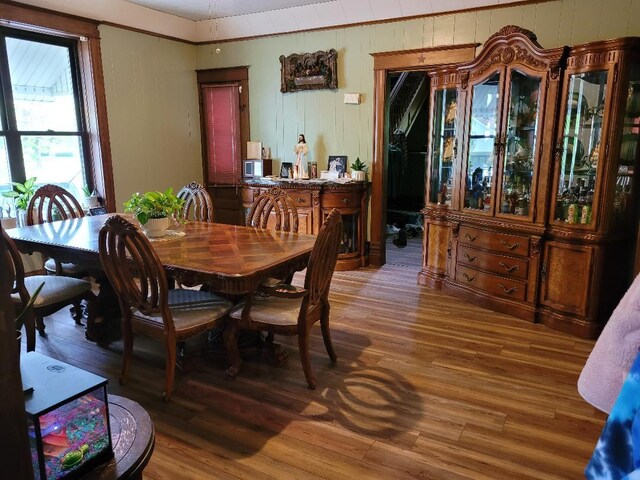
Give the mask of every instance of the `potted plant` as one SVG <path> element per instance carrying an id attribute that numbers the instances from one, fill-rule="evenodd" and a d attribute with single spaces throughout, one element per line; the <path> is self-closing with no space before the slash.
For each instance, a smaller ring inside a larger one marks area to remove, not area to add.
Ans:
<path id="1" fill-rule="evenodd" d="M 180 216 L 185 201 L 180 199 L 173 194 L 172 188 L 168 188 L 165 192 L 153 191 L 142 193 L 134 193 L 130 199 L 124 203 L 125 212 L 133 214 L 140 223 L 147 236 L 152 237 L 160 237 L 164 235 L 169 225 L 169 218 L 173 216 Z"/>
<path id="2" fill-rule="evenodd" d="M 356 161 L 351 164 L 352 178 L 357 181 L 366 181 L 366 164 L 360 161 L 359 157 L 357 157 Z"/>
<path id="3" fill-rule="evenodd" d="M 23 183 L 15 182 L 11 182 L 11 184 L 14 188 L 14 190 L 6 191 L 2 192 L 2 196 L 4 197 L 13 199 L 16 212 L 16 217 L 18 226 L 25 226 L 26 222 L 26 214 L 29 203 L 37 188 L 36 183 L 36 177 L 31 177 Z"/>

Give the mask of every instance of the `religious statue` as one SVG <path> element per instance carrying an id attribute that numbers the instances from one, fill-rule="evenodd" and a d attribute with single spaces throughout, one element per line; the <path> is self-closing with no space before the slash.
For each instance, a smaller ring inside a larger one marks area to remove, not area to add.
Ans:
<path id="1" fill-rule="evenodd" d="M 305 138 L 304 134 L 299 134 L 298 138 L 298 142 L 294 148 L 294 152 L 296 155 L 296 162 L 294 166 L 293 172 L 296 179 L 302 179 L 309 178 L 308 173 L 308 166 L 307 157 L 309 150 Z"/>

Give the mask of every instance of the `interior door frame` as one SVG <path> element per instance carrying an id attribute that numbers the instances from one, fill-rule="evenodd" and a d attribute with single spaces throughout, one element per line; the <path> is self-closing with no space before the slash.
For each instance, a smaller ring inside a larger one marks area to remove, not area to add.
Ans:
<path id="1" fill-rule="evenodd" d="M 374 64 L 374 109 L 373 156 L 371 168 L 372 175 L 371 182 L 371 219 L 369 260 L 371 265 L 380 266 L 386 264 L 386 248 L 387 158 L 386 151 L 387 137 L 387 77 L 390 72 L 399 71 L 422 71 L 427 72 L 431 67 L 474 60 L 476 49 L 480 44 L 476 43 L 463 44 L 410 50 L 372 53 Z"/>

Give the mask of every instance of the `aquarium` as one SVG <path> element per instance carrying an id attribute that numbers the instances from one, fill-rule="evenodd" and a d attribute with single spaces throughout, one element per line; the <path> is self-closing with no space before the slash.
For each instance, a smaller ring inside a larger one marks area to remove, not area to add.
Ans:
<path id="1" fill-rule="evenodd" d="M 29 438 L 35 478 L 41 480 L 71 479 L 79 477 L 95 466 L 113 457 L 109 422 L 108 403 L 106 388 L 107 380 L 103 378 L 70 365 L 35 352 L 30 352 L 21 356 L 21 370 L 25 392 L 25 405 L 27 416 Z"/>

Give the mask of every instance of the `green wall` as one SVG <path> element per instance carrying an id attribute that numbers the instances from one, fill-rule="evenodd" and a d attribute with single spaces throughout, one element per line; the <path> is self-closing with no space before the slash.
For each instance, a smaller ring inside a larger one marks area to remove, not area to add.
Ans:
<path id="1" fill-rule="evenodd" d="M 134 190 L 162 189 L 171 186 L 177 188 L 191 180 L 202 178 L 199 118 L 195 69 L 249 66 L 251 137 L 270 147 L 278 169 L 279 161 L 294 161 L 293 149 L 299 133 L 304 133 L 310 145 L 311 159 L 319 161 L 321 168 L 326 168 L 327 155 L 346 154 L 352 162 L 358 156 L 367 163 L 371 162 L 373 137 L 373 60 L 369 53 L 484 41 L 504 25 L 516 24 L 534 31 L 543 47 L 555 47 L 614 37 L 640 35 L 640 0 L 559 0 L 544 3 L 446 15 L 379 24 L 285 35 L 218 44 L 214 46 L 195 46 L 107 26 L 100 27 L 117 202 L 119 206 Z M 280 55 L 332 49 L 338 50 L 339 90 L 280 94 Z M 361 105 L 344 105 L 343 98 L 346 92 L 364 94 Z"/>
<path id="2" fill-rule="evenodd" d="M 369 53 L 484 41 L 503 26 L 513 24 L 533 30 L 543 47 L 570 45 L 601 39 L 640 34 L 640 2 L 636 0 L 561 0 L 537 4 L 438 16 L 380 24 L 293 34 L 218 44 L 219 54 L 210 46 L 197 46 L 197 69 L 249 65 L 251 138 L 271 147 L 274 159 L 281 161 L 294 161 L 293 149 L 298 133 L 304 133 L 309 144 L 312 158 L 320 162 L 320 168 L 326 168 L 327 155 L 344 154 L 352 161 L 358 156 L 367 163 L 371 163 L 373 139 L 373 60 Z M 332 49 L 338 50 L 339 90 L 280 94 L 280 55 Z M 362 105 L 344 105 L 344 96 L 346 92 L 363 94 Z"/>
<path id="3" fill-rule="evenodd" d="M 114 175 L 117 210 L 122 210 L 122 204 L 134 191 L 163 190 L 170 186 L 176 190 L 190 181 L 202 179 L 200 126 L 195 67 L 195 46 L 108 26 L 101 26 L 100 30 L 111 147 Z"/>

